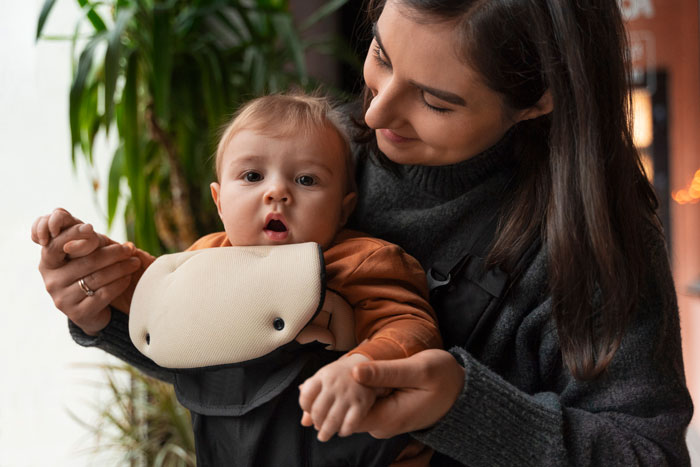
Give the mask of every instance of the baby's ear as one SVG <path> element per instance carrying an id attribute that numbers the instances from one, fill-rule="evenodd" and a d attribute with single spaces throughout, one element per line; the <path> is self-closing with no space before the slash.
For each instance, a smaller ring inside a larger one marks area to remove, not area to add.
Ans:
<path id="1" fill-rule="evenodd" d="M 341 216 L 341 227 L 345 225 L 348 219 L 352 213 L 356 206 L 357 200 L 357 195 L 354 191 L 345 195 L 342 203 Z"/>
<path id="2" fill-rule="evenodd" d="M 212 182 L 210 185 L 211 192 L 212 198 L 214 202 L 217 207 L 217 210 L 220 217 L 222 214 L 220 199 L 220 184 L 217 182 Z"/>

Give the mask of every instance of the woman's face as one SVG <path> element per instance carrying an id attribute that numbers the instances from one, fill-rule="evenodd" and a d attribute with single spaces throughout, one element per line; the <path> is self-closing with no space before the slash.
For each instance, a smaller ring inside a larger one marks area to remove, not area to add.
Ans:
<path id="1" fill-rule="evenodd" d="M 483 84 L 478 73 L 463 62 L 457 54 L 455 27 L 452 23 L 416 22 L 414 12 L 395 0 L 388 0 L 375 27 L 375 34 L 364 64 L 364 76 L 366 84 L 374 96 L 365 116 L 366 123 L 375 130 L 379 149 L 391 160 L 399 164 L 445 165 L 463 161 L 494 145 L 524 114 L 508 109 L 500 95 Z"/>

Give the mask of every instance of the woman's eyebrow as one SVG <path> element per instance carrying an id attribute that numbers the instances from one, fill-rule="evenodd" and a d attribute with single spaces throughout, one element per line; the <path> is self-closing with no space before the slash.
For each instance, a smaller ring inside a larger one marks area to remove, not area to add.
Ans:
<path id="1" fill-rule="evenodd" d="M 457 94 L 447 91 L 434 88 L 417 82 L 413 80 L 409 80 L 409 83 L 417 88 L 442 100 L 449 103 L 460 106 L 466 106 L 465 100 Z M 382 42 L 376 22 L 372 25 L 372 31 L 375 39 L 388 62 L 391 63 L 391 60 Z"/>
<path id="2" fill-rule="evenodd" d="M 391 59 L 387 53 L 385 48 L 382 42 L 381 38 L 379 34 L 377 23 L 375 22 L 372 26 L 372 31 L 373 35 L 379 46 L 384 55 L 389 63 L 391 63 Z"/>
<path id="3" fill-rule="evenodd" d="M 430 94 L 444 101 L 455 105 L 462 106 L 466 106 L 466 103 L 464 99 L 458 95 L 451 92 L 433 88 L 416 82 L 410 79 L 408 82 L 426 93 Z"/>

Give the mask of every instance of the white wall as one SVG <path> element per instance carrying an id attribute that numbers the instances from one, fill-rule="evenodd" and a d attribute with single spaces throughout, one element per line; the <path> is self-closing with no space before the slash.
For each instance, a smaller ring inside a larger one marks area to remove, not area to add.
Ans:
<path id="1" fill-rule="evenodd" d="M 94 418 L 92 406 L 106 396 L 87 381 L 101 381 L 101 371 L 79 368 L 75 365 L 107 362 L 109 357 L 101 351 L 82 348 L 74 344 L 69 336 L 65 317 L 54 307 L 37 270 L 40 248 L 31 242 L 29 232 L 34 219 L 58 206 L 66 207 L 101 231 L 105 229 L 103 216 L 99 212 L 83 165 L 74 174 L 70 162 L 67 100 L 71 73 L 69 43 L 34 41 L 36 22 L 43 0 L 0 0 L 0 158 L 2 165 L 0 176 L 0 259 L 0 295 L 5 300 L 0 321 L 0 467 L 34 466 L 72 466 L 105 465 L 105 452 L 97 456 L 87 453 L 95 443 L 90 434 L 69 416 L 71 412 L 88 421 Z M 57 1 L 47 27 L 47 32 L 71 34 L 78 13 L 73 0 Z M 123 228 L 116 226 L 112 237 L 121 240 Z M 104 192 L 98 197 L 104 207 Z"/>

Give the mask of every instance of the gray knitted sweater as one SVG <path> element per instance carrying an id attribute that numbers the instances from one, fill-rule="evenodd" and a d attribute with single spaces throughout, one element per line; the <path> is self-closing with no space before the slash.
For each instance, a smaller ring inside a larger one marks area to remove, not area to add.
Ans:
<path id="1" fill-rule="evenodd" d="M 477 349 L 454 347 L 450 351 L 466 369 L 464 389 L 451 410 L 434 426 L 413 436 L 437 450 L 432 465 L 508 466 L 607 465 L 689 465 L 684 436 L 693 411 L 683 372 L 678 313 L 673 284 L 662 234 L 650 227 L 648 239 L 648 258 L 652 268 L 641 295 L 637 314 L 606 374 L 593 382 L 577 382 L 563 365 L 556 332 L 551 319 L 551 304 L 547 284 L 547 258 L 543 247 L 510 290 L 494 323 Z M 466 234 L 500 207 L 507 182 L 514 176 L 507 139 L 479 156 L 456 165 L 439 167 L 403 166 L 398 177 L 370 162 L 359 166 L 360 200 L 351 226 L 401 245 L 427 269 L 439 260 L 459 254 Z M 101 348 L 168 382 L 173 378 L 136 351 L 128 337 L 127 320 L 124 314 L 115 311 L 109 325 L 97 338 L 90 338 L 70 323 L 71 334 L 79 344 Z M 437 310 L 438 316 L 451 310 Z"/>

